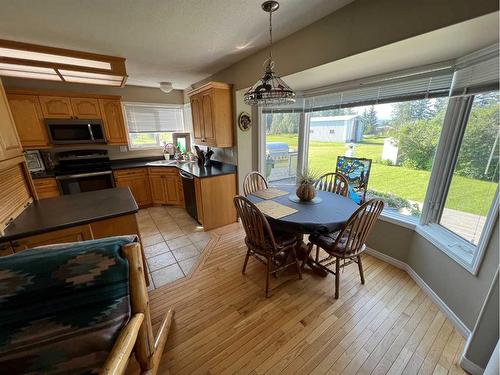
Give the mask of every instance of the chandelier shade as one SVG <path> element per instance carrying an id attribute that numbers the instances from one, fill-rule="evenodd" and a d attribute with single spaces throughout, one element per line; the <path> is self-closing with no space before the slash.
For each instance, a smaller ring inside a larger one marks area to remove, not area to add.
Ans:
<path id="1" fill-rule="evenodd" d="M 263 77 L 252 86 L 244 95 L 244 100 L 247 105 L 267 106 L 271 106 L 287 104 L 291 104 L 295 102 L 295 92 L 282 80 L 280 76 L 276 75 L 274 71 L 274 62 L 272 58 L 272 12 L 277 10 L 279 7 L 279 3 L 275 1 L 267 1 L 262 4 L 263 10 L 269 13 L 269 22 L 270 44 L 269 56 L 265 63 L 265 71 Z"/>

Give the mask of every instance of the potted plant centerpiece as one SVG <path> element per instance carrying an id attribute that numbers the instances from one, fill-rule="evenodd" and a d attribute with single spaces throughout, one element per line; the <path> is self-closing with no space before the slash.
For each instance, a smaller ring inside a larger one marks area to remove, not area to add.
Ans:
<path id="1" fill-rule="evenodd" d="M 315 198 L 316 194 L 316 190 L 314 185 L 318 176 L 317 172 L 310 170 L 306 169 L 297 176 L 297 187 L 296 194 L 299 199 L 305 202 L 309 202 Z"/>

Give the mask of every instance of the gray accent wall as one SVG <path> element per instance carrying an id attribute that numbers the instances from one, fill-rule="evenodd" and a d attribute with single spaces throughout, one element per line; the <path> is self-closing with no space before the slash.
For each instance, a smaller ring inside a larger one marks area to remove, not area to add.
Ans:
<path id="1" fill-rule="evenodd" d="M 410 266 L 472 332 L 499 264 L 499 223 L 497 219 L 488 244 L 486 248 L 483 260 L 477 275 L 472 274 L 422 236 L 414 231 L 379 219 L 368 240 L 368 246 L 379 252 L 406 263 Z"/>
<path id="2" fill-rule="evenodd" d="M 481 311 L 479 318 L 468 342 L 465 349 L 464 356 L 467 360 L 472 362 L 483 369 L 486 368 L 493 351 L 499 340 L 499 297 L 498 268 L 486 300 Z"/>

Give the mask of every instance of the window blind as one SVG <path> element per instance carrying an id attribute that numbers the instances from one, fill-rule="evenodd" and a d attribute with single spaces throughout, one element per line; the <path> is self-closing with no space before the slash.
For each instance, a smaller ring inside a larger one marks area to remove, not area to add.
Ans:
<path id="1" fill-rule="evenodd" d="M 134 133 L 168 132 L 184 130 L 182 110 L 183 108 L 149 104 L 138 104 L 128 103 L 124 105 L 129 132 Z"/>
<path id="2" fill-rule="evenodd" d="M 409 100 L 415 100 L 435 97 L 448 96 L 453 76 L 450 70 L 440 74 L 423 77 L 417 77 L 405 79 L 390 80 L 359 87 L 354 89 L 306 98 L 305 108 L 312 111 L 370 105 L 392 102 L 397 102 Z"/>
<path id="3" fill-rule="evenodd" d="M 384 103 L 448 96 L 453 78 L 453 70 L 451 66 L 445 66 L 432 70 L 424 69 L 420 72 L 411 71 L 396 72 L 389 76 L 381 76 L 371 77 L 360 80 L 344 83 L 341 88 L 333 86 L 316 90 L 305 91 L 302 98 L 298 98 L 296 103 L 287 107 L 263 109 L 263 112 L 292 112 L 303 111 L 308 112 L 322 110 L 379 104 Z"/>
<path id="4" fill-rule="evenodd" d="M 484 48 L 473 53 L 457 59 L 456 66 L 451 92 L 453 96 L 477 93 L 487 91 L 497 90 L 499 86 L 499 55 L 498 44 Z"/>

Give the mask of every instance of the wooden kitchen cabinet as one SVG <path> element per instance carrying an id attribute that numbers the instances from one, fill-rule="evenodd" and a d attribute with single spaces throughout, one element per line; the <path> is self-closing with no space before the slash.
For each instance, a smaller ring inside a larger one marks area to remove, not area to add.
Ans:
<path id="1" fill-rule="evenodd" d="M 116 99 L 99 99 L 100 110 L 104 125 L 108 145 L 128 145 L 127 131 L 126 129 L 122 110 L 121 101 Z"/>
<path id="2" fill-rule="evenodd" d="M 137 221 L 135 214 L 130 214 L 108 219 L 101 220 L 90 223 L 90 225 L 94 239 L 123 235 L 139 235 L 139 231 Z"/>
<path id="3" fill-rule="evenodd" d="M 56 96 L 39 96 L 39 100 L 41 105 L 43 116 L 45 118 L 60 118 L 64 119 L 66 118 L 70 118 L 74 117 L 73 110 L 70 97 Z"/>
<path id="4" fill-rule="evenodd" d="M 190 99 L 191 110 L 192 114 L 193 136 L 193 142 L 196 144 L 201 144 L 203 139 L 203 131 L 202 127 L 203 125 L 203 121 L 202 104 L 200 95 L 193 95 Z"/>
<path id="5" fill-rule="evenodd" d="M 233 122 L 232 107 L 231 86 L 227 84 L 218 82 L 211 82 L 194 90 L 189 93 L 190 99 L 193 122 L 193 136 L 195 144 L 213 147 L 233 147 Z"/>
<path id="6" fill-rule="evenodd" d="M 233 198 L 236 194 L 236 174 L 228 174 L 226 175 L 217 176 L 206 178 L 195 178 L 195 186 L 198 220 L 203 226 L 205 231 L 220 227 L 237 221 L 236 209 L 233 202 Z"/>
<path id="7" fill-rule="evenodd" d="M 114 175 L 116 186 L 121 187 L 129 187 L 139 207 L 144 207 L 152 204 L 152 201 L 150 185 L 147 168 L 137 168 L 131 169 L 118 170 L 114 172 Z"/>
<path id="8" fill-rule="evenodd" d="M 38 199 L 43 199 L 47 198 L 56 197 L 60 195 L 59 187 L 55 178 L 50 177 L 46 178 L 41 178 L 33 179 L 34 186 L 37 193 Z"/>
<path id="9" fill-rule="evenodd" d="M 3 87 L 2 81 L 0 79 L 0 161 L 13 158 L 22 155 L 22 147 L 16 128 L 14 119 L 9 106 L 7 97 Z"/>
<path id="10" fill-rule="evenodd" d="M 70 98 L 72 110 L 74 117 L 81 119 L 101 119 L 101 114 L 98 99 L 94 98 Z"/>
<path id="11" fill-rule="evenodd" d="M 20 140 L 23 149 L 32 149 L 45 148 L 49 147 L 49 140 L 47 130 L 43 120 L 43 115 L 38 96 L 34 95 L 30 95 L 8 94 L 8 100 L 9 104 Z"/>
<path id="12" fill-rule="evenodd" d="M 45 124 L 43 119 L 102 119 L 103 125 L 108 145 L 128 145 L 128 135 L 122 109 L 121 101 L 119 96 L 48 92 L 25 90 L 9 90 L 7 95 L 22 146 L 27 149 L 42 148 L 50 147 L 50 142 Z M 0 127 L 5 126 L 2 121 Z M 2 113 L 0 108 L 0 117 Z"/>
<path id="13" fill-rule="evenodd" d="M 153 203 L 172 205 L 183 205 L 183 197 L 181 189 L 182 188 L 179 174 L 177 168 L 174 167 L 170 168 L 160 167 L 162 168 L 149 168 L 149 180 L 150 182 L 152 199 Z"/>
<path id="14" fill-rule="evenodd" d="M 89 225 L 81 225 L 63 229 L 32 236 L 26 237 L 16 240 L 10 241 L 15 253 L 34 247 L 52 244 L 75 242 L 94 239 Z"/>

